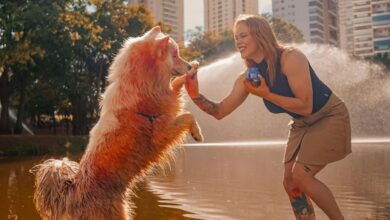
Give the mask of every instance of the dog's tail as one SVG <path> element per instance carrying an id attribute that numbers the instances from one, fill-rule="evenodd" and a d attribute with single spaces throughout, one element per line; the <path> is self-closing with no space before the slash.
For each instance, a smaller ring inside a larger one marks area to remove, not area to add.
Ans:
<path id="1" fill-rule="evenodd" d="M 35 185 L 34 202 L 37 210 L 43 219 L 67 219 L 66 213 L 69 211 L 69 204 L 68 200 L 72 195 L 71 191 L 74 191 L 74 179 L 79 169 L 79 164 L 73 161 L 69 161 L 66 157 L 61 160 L 51 159 L 45 161 L 41 164 L 35 166 L 30 169 L 30 173 L 35 174 Z"/>

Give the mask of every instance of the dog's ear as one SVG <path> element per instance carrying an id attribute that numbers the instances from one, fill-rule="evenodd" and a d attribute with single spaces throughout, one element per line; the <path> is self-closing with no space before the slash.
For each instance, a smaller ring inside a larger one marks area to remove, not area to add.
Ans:
<path id="1" fill-rule="evenodd" d="M 145 35 L 146 36 L 149 38 L 155 38 L 160 32 L 161 34 L 161 30 L 160 26 L 156 26 L 154 27 L 148 31 Z"/>
<path id="2" fill-rule="evenodd" d="M 156 26 L 154 27 L 149 31 L 159 33 L 161 32 L 161 27 L 160 26 Z"/>
<path id="3" fill-rule="evenodd" d="M 169 42 L 169 36 L 164 36 L 164 37 L 156 39 L 156 45 L 158 53 L 157 52 L 157 57 L 160 57 L 163 53 L 163 52 L 166 48 Z"/>
<path id="4" fill-rule="evenodd" d="M 169 36 L 164 36 L 164 37 L 156 39 L 156 42 L 159 48 L 165 48 L 168 44 L 169 40 Z"/>

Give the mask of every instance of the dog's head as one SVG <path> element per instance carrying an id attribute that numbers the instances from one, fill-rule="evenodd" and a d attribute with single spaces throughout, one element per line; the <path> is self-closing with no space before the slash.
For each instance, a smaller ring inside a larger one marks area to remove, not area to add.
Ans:
<path id="1" fill-rule="evenodd" d="M 187 72 L 191 69 L 191 65 L 186 61 L 180 57 L 179 50 L 177 43 L 173 39 L 168 36 L 163 34 L 159 26 L 157 26 L 148 31 L 144 36 L 144 38 L 153 40 L 154 56 L 156 60 L 156 64 L 160 64 L 162 63 L 167 65 L 171 72 L 172 76 L 177 76 L 182 75 Z"/>
<path id="2" fill-rule="evenodd" d="M 189 71 L 191 69 L 191 65 L 180 57 L 178 46 L 174 40 L 168 36 L 162 33 L 160 27 L 156 26 L 144 34 L 143 36 L 135 38 L 129 38 L 125 43 L 123 47 L 115 58 L 110 68 L 109 81 L 114 81 L 115 79 L 124 80 L 128 80 L 133 79 L 138 81 L 142 80 L 145 81 L 149 80 L 154 81 L 158 80 L 169 81 L 172 77 L 182 75 Z"/>

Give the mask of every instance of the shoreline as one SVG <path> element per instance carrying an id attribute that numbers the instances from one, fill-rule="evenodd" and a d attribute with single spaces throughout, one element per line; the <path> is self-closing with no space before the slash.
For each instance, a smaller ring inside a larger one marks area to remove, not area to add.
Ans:
<path id="1" fill-rule="evenodd" d="M 0 135 L 0 157 L 13 156 L 28 156 L 50 154 L 61 154 L 69 152 L 79 152 L 84 150 L 88 142 L 88 136 L 77 136 L 55 135 L 36 135 L 32 136 L 22 135 Z"/>
<path id="2" fill-rule="evenodd" d="M 17 156 L 31 156 L 48 154 L 49 155 L 55 155 L 67 153 L 74 153 L 84 151 L 88 143 L 88 136 L 77 136 L 55 135 L 36 135 L 32 136 L 28 135 L 0 135 L 0 157 Z M 250 141 L 240 141 L 218 142 L 196 143 L 188 142 L 182 145 L 182 147 L 238 147 L 236 146 L 245 147 L 268 147 L 283 146 L 286 144 L 286 140 L 278 140 Z M 365 138 L 352 138 L 352 144 L 356 145 L 365 144 L 375 144 L 390 143 L 390 138 L 382 137 L 369 137 Z"/>

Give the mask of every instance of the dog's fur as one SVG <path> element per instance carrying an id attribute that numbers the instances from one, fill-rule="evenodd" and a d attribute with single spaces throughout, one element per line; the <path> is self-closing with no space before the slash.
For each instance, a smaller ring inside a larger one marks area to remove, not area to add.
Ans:
<path id="1" fill-rule="evenodd" d="M 192 67 L 179 57 L 177 45 L 172 39 L 162 34 L 159 27 L 155 27 L 144 35 L 140 37 L 127 40 L 110 67 L 108 79 L 110 84 L 102 96 L 100 119 L 90 132 L 90 138 L 86 151 L 79 164 L 65 158 L 61 160 L 50 159 L 32 168 L 31 172 L 36 174 L 34 202 L 39 213 L 43 219 L 128 219 L 132 217 L 127 200 L 128 189 L 153 165 L 158 163 L 166 154 L 167 150 L 176 145 L 182 143 L 182 136 L 189 131 L 195 140 L 202 141 L 202 136 L 197 123 L 191 113 L 183 113 L 180 89 L 183 84 L 184 74 Z M 177 79 L 172 81 L 172 75 L 180 75 Z"/>

